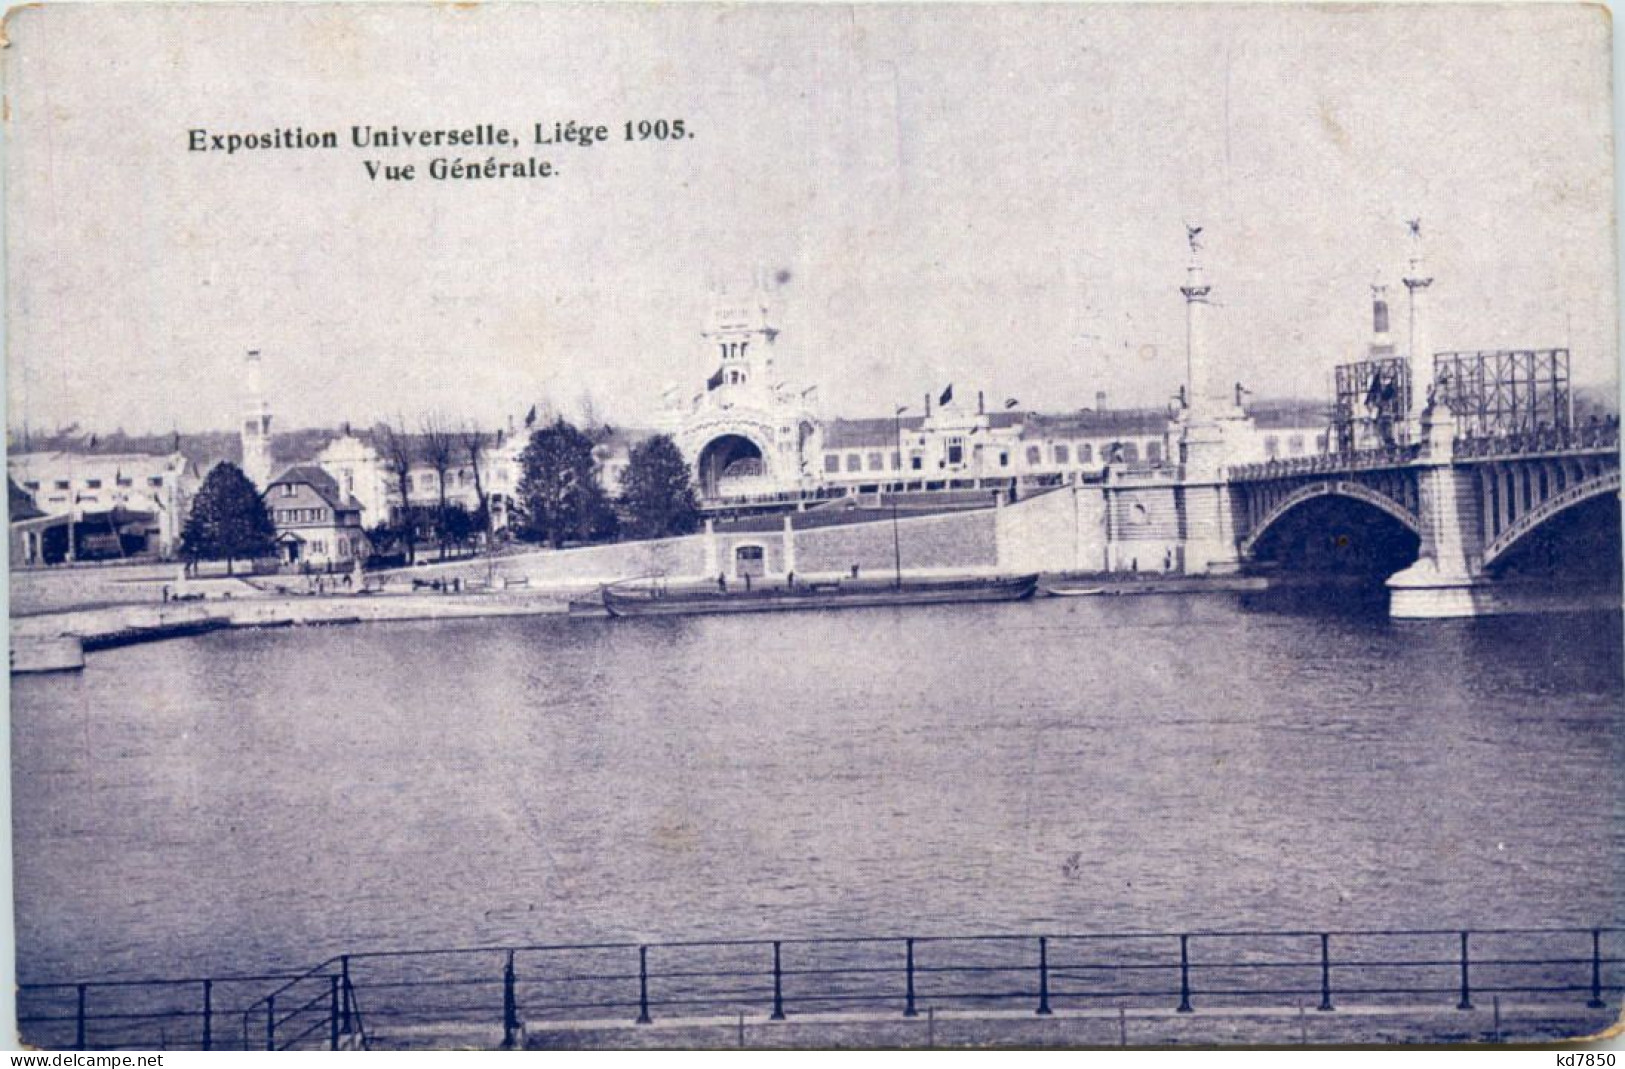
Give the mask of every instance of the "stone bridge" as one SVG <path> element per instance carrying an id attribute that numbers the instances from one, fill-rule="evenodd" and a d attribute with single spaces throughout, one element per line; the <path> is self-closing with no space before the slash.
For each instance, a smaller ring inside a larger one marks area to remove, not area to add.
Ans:
<path id="1" fill-rule="evenodd" d="M 1454 419 L 1444 411 L 1423 414 L 1420 443 L 1412 446 L 1230 467 L 1225 471 L 1239 560 L 1251 561 L 1260 545 L 1287 518 L 1311 502 L 1332 497 L 1354 502 L 1387 516 L 1417 537 L 1416 562 L 1388 579 L 1393 615 L 1400 617 L 1468 616 L 1495 611 L 1503 567 L 1526 541 L 1572 510 L 1599 498 L 1616 498 L 1620 489 L 1618 426 L 1610 425 L 1483 438 L 1458 438 Z"/>

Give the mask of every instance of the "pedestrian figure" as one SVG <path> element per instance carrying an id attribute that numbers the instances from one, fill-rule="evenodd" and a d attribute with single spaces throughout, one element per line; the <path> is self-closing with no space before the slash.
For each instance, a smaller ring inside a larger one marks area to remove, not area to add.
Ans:
<path id="1" fill-rule="evenodd" d="M 857 579 L 859 575 L 859 564 L 853 563 L 850 568 L 850 574 L 852 579 Z"/>
<path id="2" fill-rule="evenodd" d="M 795 583 L 795 573 L 792 571 L 787 574 L 787 590 L 793 590 Z"/>
<path id="3" fill-rule="evenodd" d="M 169 600 L 169 589 L 167 585 L 162 586 L 162 601 L 166 604 Z"/>
<path id="4" fill-rule="evenodd" d="M 744 583 L 746 592 L 750 592 L 752 583 L 752 578 L 750 573 L 746 572 L 744 576 Z"/>
<path id="5" fill-rule="evenodd" d="M 719 573 L 717 580 L 718 589 L 720 593 L 726 593 L 727 587 L 725 573 Z"/>

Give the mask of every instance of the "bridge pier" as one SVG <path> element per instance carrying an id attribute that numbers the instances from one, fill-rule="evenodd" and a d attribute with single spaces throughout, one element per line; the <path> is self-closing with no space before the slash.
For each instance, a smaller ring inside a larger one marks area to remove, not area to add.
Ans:
<path id="1" fill-rule="evenodd" d="M 1421 538 L 1418 561 L 1388 579 L 1391 618 L 1428 619 L 1471 617 L 1494 611 L 1487 587 L 1492 583 L 1478 570 L 1483 554 L 1481 503 L 1474 473 L 1453 465 L 1456 421 L 1445 405 L 1433 405 L 1422 413 L 1420 429 L 1421 445 L 1418 461 L 1418 506 Z"/>
<path id="2" fill-rule="evenodd" d="M 1183 553 L 1185 574 L 1215 576 L 1235 574 L 1240 571 L 1242 560 L 1238 550 L 1230 491 L 1227 485 L 1226 484 L 1188 485 L 1181 488 L 1182 508 L 1186 523 L 1186 537 Z"/>
<path id="3" fill-rule="evenodd" d="M 1423 559 L 1389 579 L 1387 584 L 1390 594 L 1390 617 L 1397 619 L 1442 619 L 1471 617 L 1488 614 L 1494 610 L 1494 601 L 1488 589 L 1490 582 L 1439 567 L 1436 561 Z"/>
<path id="4" fill-rule="evenodd" d="M 1229 575 L 1239 572 L 1243 558 L 1239 547 L 1236 505 L 1227 472 L 1228 466 L 1250 454 L 1255 431 L 1252 423 L 1238 407 L 1231 407 L 1210 413 L 1196 413 L 1186 418 L 1180 441 L 1184 480 L 1179 493 L 1184 526 L 1184 572 L 1194 575 Z"/>

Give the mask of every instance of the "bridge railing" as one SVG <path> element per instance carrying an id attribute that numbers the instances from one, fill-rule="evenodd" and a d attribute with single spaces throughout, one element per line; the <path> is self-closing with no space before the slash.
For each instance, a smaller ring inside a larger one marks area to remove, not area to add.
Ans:
<path id="1" fill-rule="evenodd" d="M 1522 1003 L 1602 1011 L 1625 990 L 1625 928 L 1213 931 L 724 940 L 636 943 L 550 944 L 355 953 L 332 959 L 275 985 L 250 1002 L 219 1003 L 222 986 L 254 978 L 22 986 L 24 1041 L 45 1047 L 353 1047 L 425 1027 L 475 1029 L 493 1045 L 519 1043 L 523 1029 L 582 1023 L 633 1025 L 674 1018 L 768 1018 L 838 1013 L 912 1017 L 933 1010 L 1017 1010 L 1042 1015 L 1058 1011 L 1117 1008 L 1187 1012 L 1226 1008 L 1469 1010 L 1503 997 Z M 187 992 L 158 1010 L 163 991 Z M 234 1016 L 242 1028 L 208 1028 Z"/>
<path id="2" fill-rule="evenodd" d="M 1354 471 L 1398 467 L 1411 463 L 1419 455 L 1419 445 L 1407 444 L 1374 449 L 1273 459 L 1251 464 L 1233 465 L 1228 470 L 1230 481 L 1258 481 L 1305 475 L 1333 475 Z"/>
<path id="3" fill-rule="evenodd" d="M 1458 458 L 1480 458 L 1510 456 L 1525 456 L 1556 453 L 1618 449 L 1620 442 L 1620 428 L 1616 417 L 1569 427 L 1547 427 L 1526 431 L 1492 435 L 1457 438 L 1454 443 L 1454 455 Z"/>

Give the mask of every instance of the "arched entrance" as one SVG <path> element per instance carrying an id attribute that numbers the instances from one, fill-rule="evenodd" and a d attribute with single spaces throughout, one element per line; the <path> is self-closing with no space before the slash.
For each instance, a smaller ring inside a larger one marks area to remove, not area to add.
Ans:
<path id="1" fill-rule="evenodd" d="M 698 466 L 698 480 L 702 496 L 711 500 L 735 492 L 749 492 L 751 483 L 760 481 L 766 474 L 765 460 L 761 448 L 751 439 L 739 434 L 724 434 L 713 439 L 704 446 L 699 455 Z"/>

